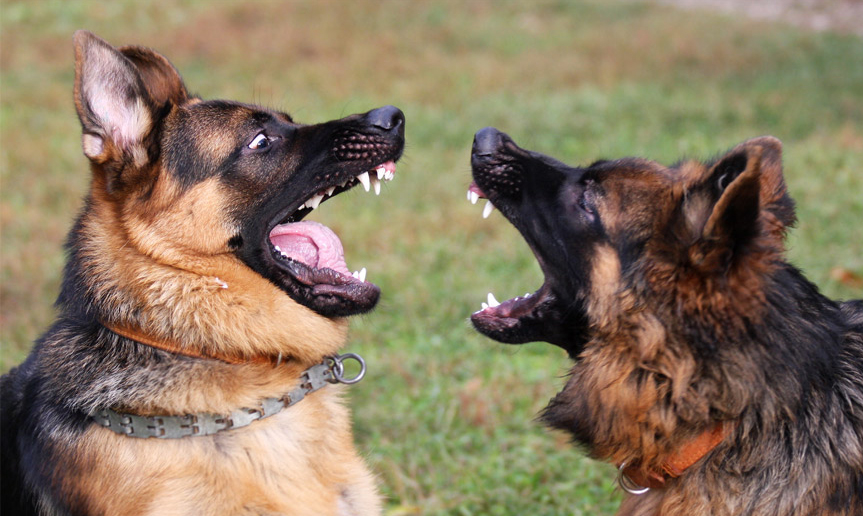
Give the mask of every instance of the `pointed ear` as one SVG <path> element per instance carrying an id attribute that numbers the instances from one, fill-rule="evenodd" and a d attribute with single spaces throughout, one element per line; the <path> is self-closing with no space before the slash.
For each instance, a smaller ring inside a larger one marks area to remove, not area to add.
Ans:
<path id="1" fill-rule="evenodd" d="M 88 31 L 77 31 L 74 36 L 75 56 L 75 83 L 74 92 L 76 108 L 82 125 L 84 154 L 95 163 L 132 164 L 139 168 L 149 160 L 147 139 L 159 117 L 163 116 L 168 102 L 178 104 L 186 100 L 187 92 L 177 72 L 165 58 L 154 52 L 137 47 L 128 47 L 121 52 Z"/>
<path id="2" fill-rule="evenodd" d="M 174 105 L 180 105 L 188 100 L 188 93 L 180 75 L 174 66 L 164 56 L 147 48 L 135 46 L 128 46 L 118 49 L 122 54 L 134 64 L 149 95 L 156 105 L 161 106 L 168 102 Z"/>
<path id="3" fill-rule="evenodd" d="M 773 137 L 760 137 L 742 143 L 730 151 L 709 168 L 702 188 L 709 198 L 715 199 L 703 226 L 698 245 L 694 246 L 693 261 L 704 268 L 725 268 L 733 257 L 744 251 L 758 239 L 770 239 L 770 247 L 780 247 L 785 231 L 794 221 L 793 203 L 787 194 L 782 173 L 781 142 Z"/>

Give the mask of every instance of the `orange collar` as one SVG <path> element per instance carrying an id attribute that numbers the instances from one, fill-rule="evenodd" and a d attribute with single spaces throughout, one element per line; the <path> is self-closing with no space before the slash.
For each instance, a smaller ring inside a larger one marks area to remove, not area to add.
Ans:
<path id="1" fill-rule="evenodd" d="M 668 480 L 681 476 L 685 470 L 696 463 L 714 449 L 728 436 L 735 426 L 733 423 L 719 422 L 690 441 L 684 444 L 677 453 L 672 455 L 663 462 L 659 471 L 641 468 L 636 462 L 630 465 L 623 463 L 619 465 L 619 482 L 626 491 L 636 495 L 646 492 L 646 488 L 657 489 L 663 488 Z"/>
<path id="2" fill-rule="evenodd" d="M 261 355 L 250 358 L 240 355 L 207 352 L 185 348 L 178 344 L 173 340 L 154 337 L 145 334 L 138 329 L 127 325 L 113 325 L 102 322 L 105 327 L 118 335 L 155 348 L 174 354 L 178 354 L 195 358 L 214 359 L 233 364 L 245 364 L 252 363 L 278 365 L 282 360 L 281 355 L 275 358 Z"/>

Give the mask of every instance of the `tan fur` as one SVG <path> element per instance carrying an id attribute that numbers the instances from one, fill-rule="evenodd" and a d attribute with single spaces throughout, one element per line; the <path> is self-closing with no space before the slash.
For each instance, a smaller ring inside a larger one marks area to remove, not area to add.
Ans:
<path id="1" fill-rule="evenodd" d="M 295 302 L 232 255 L 224 245 L 234 230 L 220 218 L 230 197 L 215 181 L 205 181 L 183 192 L 161 175 L 145 200 L 133 194 L 118 201 L 95 184 L 93 208 L 81 226 L 91 247 L 82 252 L 83 264 L 95 273 L 90 279 L 110 296 L 112 311 L 124 317 L 137 312 L 136 323 L 149 334 L 177 340 L 186 349 L 253 356 L 285 354 L 293 360 L 277 369 L 267 365 L 235 366 L 212 361 L 197 367 L 182 389 L 152 392 L 145 402 L 128 408 L 138 414 L 226 413 L 243 406 L 253 406 L 265 397 L 280 397 L 295 387 L 301 370 L 340 350 L 346 337 L 347 320 L 323 318 Z M 341 403 L 336 387 L 329 386 L 280 414 L 225 435 L 164 441 L 127 438 L 93 425 L 69 452 L 70 461 L 80 470 L 66 477 L 68 490 L 84 498 L 92 514 L 203 514 L 364 515 L 380 513 L 373 477 L 353 447 L 348 413 Z M 148 306 L 147 311 L 138 313 L 135 306 Z"/>
<path id="2" fill-rule="evenodd" d="M 349 412 L 341 398 L 341 386 L 327 385 L 271 417 L 211 435 L 168 439 L 122 436 L 87 419 L 95 410 L 108 408 L 141 416 L 170 416 L 200 413 L 227 414 L 244 407 L 258 407 L 264 398 L 281 398 L 300 386 L 302 372 L 338 352 L 346 341 L 347 319 L 321 315 L 303 305 L 241 260 L 230 246 L 240 229 L 236 206 L 254 207 L 255 196 L 291 177 L 292 156 L 282 167 L 249 168 L 247 186 L 232 189 L 210 169 L 244 146 L 250 130 L 254 131 L 253 110 L 235 102 L 230 109 L 189 99 L 178 74 L 166 59 L 147 49 L 127 46 L 122 54 L 88 32 L 76 33 L 76 104 L 84 129 L 83 146 L 94 173 L 87 204 L 70 236 L 76 289 L 69 295 L 80 305 L 81 291 L 98 311 L 51 330 L 31 360 L 50 382 L 74 381 L 78 368 L 87 370 L 88 384 L 57 404 L 79 419 L 61 430 L 76 436 L 48 435 L 40 452 L 54 459 L 44 482 L 58 489 L 35 502 L 51 515 L 54 500 L 76 514 L 123 515 L 190 515 L 375 516 L 382 510 L 374 479 L 354 447 Z M 163 352 L 108 330 L 113 326 L 131 327 L 154 340 L 173 340 L 186 356 Z M 165 153 L 179 153 L 195 162 L 180 172 L 165 168 Z M 202 357 L 285 357 L 278 365 L 252 360 L 235 364 Z M 158 132 L 149 128 L 158 119 Z"/>
<path id="3" fill-rule="evenodd" d="M 340 402 L 337 388 L 315 392 L 293 408 L 238 431 L 193 439 L 163 440 L 130 438 L 93 426 L 70 452 L 75 458 L 75 471 L 69 472 L 67 489 L 86 499 L 91 514 L 158 515 L 219 514 L 245 515 L 274 514 L 294 516 L 332 515 L 343 516 L 378 513 L 381 505 L 374 494 L 374 479 L 353 449 L 349 417 Z"/>
<path id="4" fill-rule="evenodd" d="M 309 365 L 338 350 L 346 337 L 347 321 L 319 317 L 307 308 L 297 304 L 271 283 L 249 269 L 223 246 L 231 233 L 220 218 L 226 197 L 215 181 L 206 181 L 179 195 L 173 193 L 175 188 L 157 183 L 149 204 L 156 204 L 149 221 L 142 221 L 138 215 L 140 201 L 131 198 L 118 208 L 99 188 L 93 188 L 96 199 L 92 217 L 84 221 L 84 230 L 91 235 L 89 252 L 84 252 L 84 258 L 96 273 L 91 280 L 113 294 L 114 310 L 119 314 L 132 313 L 135 306 L 148 306 L 149 310 L 136 321 L 139 327 L 155 336 L 177 340 L 190 350 L 198 349 L 222 353 L 256 355 L 290 355 Z"/>

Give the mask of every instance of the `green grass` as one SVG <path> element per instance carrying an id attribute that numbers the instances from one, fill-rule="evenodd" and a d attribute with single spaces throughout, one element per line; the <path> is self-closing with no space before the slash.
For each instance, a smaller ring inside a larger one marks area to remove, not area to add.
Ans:
<path id="1" fill-rule="evenodd" d="M 407 114 L 408 147 L 395 179 L 378 199 L 351 192 L 314 215 L 342 235 L 351 268 L 365 267 L 384 293 L 379 309 L 354 321 L 349 349 L 366 357 L 370 375 L 351 391 L 358 444 L 380 476 L 390 515 L 515 515 L 612 514 L 619 499 L 611 466 L 587 459 L 561 435 L 547 431 L 532 419 L 562 384 L 568 363 L 560 350 L 541 344 L 510 348 L 475 335 L 466 319 L 491 290 L 501 299 L 537 289 L 542 277 L 527 247 L 498 214 L 482 221 L 480 207 L 465 202 L 472 134 L 482 126 L 495 125 L 524 145 L 575 164 L 635 154 L 670 163 L 681 157 L 710 157 L 749 137 L 771 133 L 784 141 L 786 177 L 798 204 L 799 226 L 789 237 L 790 256 L 829 296 L 861 297 L 861 288 L 838 273 L 863 274 L 863 66 L 863 40 L 851 36 L 805 32 L 784 26 L 627 2 L 550 2 L 435 1 L 205 2 L 201 0 L 94 3 L 72 1 L 12 2 L 2 3 L 0 129 L 0 259 L 0 371 L 16 365 L 51 319 L 63 261 L 61 245 L 87 187 L 89 171 L 80 150 L 80 132 L 72 103 L 72 31 L 86 27 L 116 44 L 141 43 L 163 51 L 177 65 L 191 90 L 205 97 L 233 98 L 288 109 L 298 120 L 316 122 L 392 103 Z"/>

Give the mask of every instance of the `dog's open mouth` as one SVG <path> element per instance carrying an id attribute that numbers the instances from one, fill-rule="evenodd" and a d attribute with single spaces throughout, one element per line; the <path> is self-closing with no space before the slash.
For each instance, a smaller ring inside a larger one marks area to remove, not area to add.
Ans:
<path id="1" fill-rule="evenodd" d="M 382 183 L 394 179 L 396 164 L 392 159 L 338 184 L 321 189 L 309 198 L 292 214 L 275 225 L 269 232 L 269 251 L 280 268 L 294 280 L 287 286 L 289 293 L 297 301 L 327 316 L 339 316 L 362 312 L 371 309 L 376 303 L 380 295 L 380 290 L 375 284 L 366 281 L 366 267 L 352 272 L 347 266 L 341 241 L 331 229 L 320 223 L 302 219 L 326 200 L 360 184 L 368 192 L 373 191 L 379 196 Z"/>
<path id="2" fill-rule="evenodd" d="M 547 325 L 551 310 L 555 302 L 555 296 L 548 284 L 544 283 L 537 291 L 499 302 L 492 293 L 488 293 L 487 300 L 481 303 L 481 309 L 471 314 L 471 321 L 478 330 L 489 337 L 502 342 L 516 344 L 537 340 L 544 325 Z M 472 204 L 476 204 L 478 200 L 488 198 L 474 181 L 469 187 L 467 197 Z M 492 202 L 487 199 L 482 218 L 486 218 L 495 210 Z"/>
<path id="3" fill-rule="evenodd" d="M 520 148 L 507 135 L 492 128 L 486 128 L 476 133 L 471 159 L 474 181 L 470 184 L 467 194 L 468 201 L 475 205 L 481 199 L 487 199 L 481 216 L 488 218 L 496 209 L 521 233 L 534 255 L 544 275 L 543 285 L 534 292 L 500 302 L 490 293 L 480 309 L 471 315 L 471 322 L 479 332 L 497 341 L 513 344 L 546 341 L 564 348 L 574 357 L 580 352 L 586 329 L 586 321 L 576 288 L 578 281 L 562 263 L 568 254 L 561 246 L 563 238 L 557 232 L 556 221 L 561 217 L 547 211 L 553 204 L 564 178 L 563 174 L 552 171 L 559 163 Z"/>

